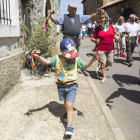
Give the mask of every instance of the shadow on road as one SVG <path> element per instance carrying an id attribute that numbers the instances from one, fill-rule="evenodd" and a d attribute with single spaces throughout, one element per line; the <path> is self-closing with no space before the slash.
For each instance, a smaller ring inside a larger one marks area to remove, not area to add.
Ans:
<path id="1" fill-rule="evenodd" d="M 101 70 L 98 71 L 98 75 L 100 78 L 98 78 L 95 70 L 94 71 L 89 71 L 89 70 L 81 70 L 80 72 L 77 73 L 83 73 L 84 74 L 84 76 L 89 76 L 90 75 L 91 78 L 93 79 L 98 79 L 98 80 L 101 80 L 101 78 L 104 76 L 102 75 Z M 106 76 L 107 78 L 111 78 L 112 77 Z M 89 73 L 87 74 L 87 73 Z M 88 74 L 90 74 L 88 75 Z"/>
<path id="2" fill-rule="evenodd" d="M 92 55 L 94 54 L 90 53 L 85 54 L 89 57 L 93 56 L 92 57 L 94 56 Z"/>
<path id="3" fill-rule="evenodd" d="M 140 104 L 140 91 L 130 90 L 125 89 L 123 88 L 119 88 L 118 91 L 116 91 L 107 98 L 106 101 L 105 100 L 107 106 L 108 106 L 111 110 L 113 106 L 110 104 L 114 102 L 112 101 L 111 100 L 116 98 L 120 96 L 122 96 L 131 101 L 136 103 Z"/>
<path id="4" fill-rule="evenodd" d="M 47 108 L 48 108 L 49 112 L 53 113 L 51 114 L 54 115 L 56 117 L 60 117 L 60 122 L 64 124 L 63 125 L 66 131 L 67 122 L 66 124 L 63 120 L 65 119 L 63 117 L 66 111 L 65 110 L 64 104 L 59 104 L 59 103 L 55 101 L 51 101 L 51 102 L 47 104 L 42 107 L 35 109 L 28 109 L 30 110 L 23 115 L 27 115 L 29 117 L 31 114 L 32 116 L 34 111 L 35 112 L 43 110 Z M 81 116 L 84 117 L 84 114 L 79 110 L 74 107 L 73 110 L 73 111 L 77 111 L 77 116 Z M 66 139 L 71 139 L 71 136 L 68 136 L 64 135 L 63 139 L 68 140 Z"/>
<path id="5" fill-rule="evenodd" d="M 126 60 L 122 59 L 114 59 L 114 63 L 118 63 L 128 66 L 128 62 L 127 64 Z"/>
<path id="6" fill-rule="evenodd" d="M 133 60 L 140 61 L 140 57 L 133 57 Z"/>
<path id="7" fill-rule="evenodd" d="M 123 85 L 126 84 L 130 86 L 130 84 L 139 84 L 139 78 L 137 77 L 126 75 L 115 74 L 114 73 L 113 78 L 117 84 L 121 87 L 125 86 Z"/>

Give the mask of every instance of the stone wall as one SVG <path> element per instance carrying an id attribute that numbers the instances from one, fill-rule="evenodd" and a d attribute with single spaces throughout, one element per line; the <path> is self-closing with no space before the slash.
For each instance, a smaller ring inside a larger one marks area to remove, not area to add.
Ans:
<path id="1" fill-rule="evenodd" d="M 132 0 L 134 1 L 130 0 L 125 1 L 127 2 L 121 3 L 120 3 L 111 7 L 105 9 L 105 10 L 108 14 L 111 19 L 112 17 L 112 21 L 115 23 L 116 23 L 119 17 L 122 16 L 123 12 L 122 11 L 122 7 L 123 9 L 124 10 L 129 7 L 134 11 L 134 15 L 135 13 L 139 18 L 140 16 L 140 8 L 139 10 L 140 5 L 140 1 L 138 0 Z"/>
<path id="2" fill-rule="evenodd" d="M 97 1 L 98 0 L 87 0 L 89 1 L 86 0 L 83 5 L 83 11 L 84 14 L 89 15 L 94 12 L 96 12 L 96 9 L 102 6 L 103 4 L 103 0 L 99 0 L 98 4 Z M 84 13 L 85 9 L 86 11 L 86 13 Z"/>
<path id="3" fill-rule="evenodd" d="M 123 13 L 122 10 L 123 7 L 123 11 L 127 8 L 129 7 L 132 8 L 132 9 L 137 16 L 140 17 L 140 0 L 127 0 L 127 1 L 116 4 L 108 7 L 104 8 L 107 13 L 108 14 L 111 19 L 112 17 L 112 22 L 116 23 L 119 17 L 122 16 Z M 99 2 L 97 5 L 97 0 L 88 0 L 88 1 L 86 0 L 83 4 L 83 14 L 86 6 L 86 14 L 89 15 L 96 11 L 99 8 L 106 5 L 107 4 L 113 1 L 116 1 L 114 0 L 99 0 Z"/>
<path id="4" fill-rule="evenodd" d="M 16 84 L 18 83 L 20 77 L 21 69 L 23 62 L 23 60 L 24 52 L 22 51 L 18 53 L 11 56 L 10 56 L 3 58 L 0 59 L 0 67 L 1 65 L 0 72 L 0 100 L 4 97 L 9 90 Z"/>
<path id="5" fill-rule="evenodd" d="M 19 14 L 19 20 L 20 34 L 17 36 L 1 37 L 0 40 L 0 62 L 1 66 L 0 71 L 0 101 L 12 87 L 15 86 L 20 79 L 21 69 L 21 67 L 23 67 L 24 58 L 23 45 L 23 30 L 21 26 L 22 21 L 31 31 L 32 22 L 33 23 L 38 23 L 45 13 L 46 4 L 50 9 L 53 6 L 52 1 L 53 0 L 31 0 L 31 1 L 34 5 L 33 9 L 30 10 L 30 12 L 28 12 L 28 8 L 26 7 L 24 2 L 22 0 L 18 0 Z M 55 8 L 57 9 L 57 13 L 55 14 L 58 16 L 60 12 L 60 2 L 61 1 L 57 0 L 55 2 Z M 24 20 L 24 16 L 25 18 L 25 23 Z"/>

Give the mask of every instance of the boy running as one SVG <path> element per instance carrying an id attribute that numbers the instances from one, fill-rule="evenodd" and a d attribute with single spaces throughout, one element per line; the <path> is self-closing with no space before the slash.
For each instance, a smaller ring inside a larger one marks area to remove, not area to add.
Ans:
<path id="1" fill-rule="evenodd" d="M 82 60 L 78 57 L 78 53 L 76 49 L 76 44 L 73 39 L 69 38 L 65 38 L 61 41 L 60 46 L 60 50 L 62 54 L 63 55 L 57 55 L 49 59 L 46 59 L 34 53 L 35 51 L 35 50 L 32 52 L 37 59 L 39 59 L 39 61 L 46 65 L 50 65 L 53 67 L 55 67 L 55 74 L 57 78 L 57 82 L 56 82 L 58 90 L 59 96 L 60 101 L 64 101 L 64 105 L 67 113 L 65 120 L 66 121 L 67 119 L 67 128 L 65 134 L 66 135 L 73 135 L 73 130 L 74 128 L 72 127 L 73 115 L 73 103 L 74 105 L 77 89 L 77 72 L 78 68 L 82 69 L 86 69 L 91 66 L 92 63 L 97 60 L 98 56 L 95 58 L 93 58 L 88 62 L 87 63 Z"/>

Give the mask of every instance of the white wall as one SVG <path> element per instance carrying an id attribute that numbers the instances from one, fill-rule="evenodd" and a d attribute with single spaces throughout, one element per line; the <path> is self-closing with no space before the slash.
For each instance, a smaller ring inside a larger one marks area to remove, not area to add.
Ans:
<path id="1" fill-rule="evenodd" d="M 18 37 L 20 36 L 19 21 L 19 9 L 18 0 L 10 0 L 10 8 L 11 18 L 12 20 L 11 25 L 6 25 L 0 24 L 0 37 Z"/>

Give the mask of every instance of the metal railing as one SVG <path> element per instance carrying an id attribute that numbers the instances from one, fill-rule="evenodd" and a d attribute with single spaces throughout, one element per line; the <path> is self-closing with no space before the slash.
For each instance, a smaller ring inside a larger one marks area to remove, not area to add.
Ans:
<path id="1" fill-rule="evenodd" d="M 0 23 L 6 25 L 11 25 L 11 21 L 13 20 L 11 20 L 10 9 L 10 0 L 0 0 Z"/>

